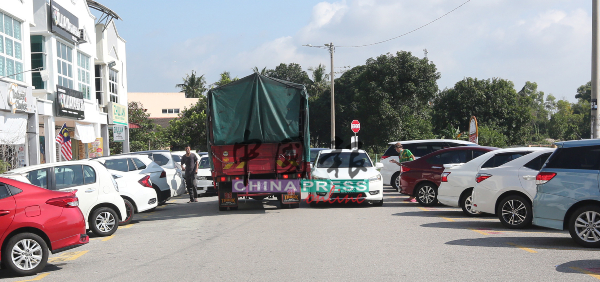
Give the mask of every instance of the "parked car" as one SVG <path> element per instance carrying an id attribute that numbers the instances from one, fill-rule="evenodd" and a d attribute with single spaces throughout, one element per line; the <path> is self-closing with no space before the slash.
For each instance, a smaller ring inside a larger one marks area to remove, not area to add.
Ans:
<path id="1" fill-rule="evenodd" d="M 391 185 L 395 190 L 399 191 L 400 184 L 399 171 L 399 166 L 390 161 L 393 159 L 398 161 L 398 153 L 395 149 L 395 143 L 400 142 L 403 146 L 403 148 L 411 151 L 415 158 L 419 158 L 430 153 L 443 149 L 452 147 L 469 146 L 477 146 L 477 144 L 468 141 L 445 139 L 432 139 L 428 140 L 422 140 L 400 141 L 390 142 L 388 143 L 389 147 L 383 155 L 380 160 L 384 167 L 380 171 L 382 175 L 384 185 Z"/>
<path id="2" fill-rule="evenodd" d="M 441 177 L 442 182 L 438 188 L 438 201 L 445 205 L 457 207 L 461 207 L 464 213 L 468 216 L 477 216 L 481 213 L 473 211 L 472 198 L 472 192 L 476 183 L 476 176 L 482 168 L 492 168 L 500 166 L 508 162 L 519 158 L 532 152 L 540 150 L 545 150 L 545 148 L 527 147 L 519 147 L 517 148 L 511 148 L 494 150 L 480 156 L 464 164 L 455 165 L 451 164 L 444 165 L 445 169 Z"/>
<path id="3" fill-rule="evenodd" d="M 183 175 L 181 169 L 177 167 L 177 166 L 170 151 L 162 150 L 152 150 L 150 151 L 143 151 L 130 153 L 128 154 L 141 155 L 147 155 L 150 159 L 156 163 L 164 169 L 166 173 L 167 183 L 169 184 L 171 191 L 171 197 L 175 197 L 184 194 L 186 190 Z"/>
<path id="4" fill-rule="evenodd" d="M 198 195 L 205 195 L 212 194 L 216 195 L 217 191 L 214 186 L 209 158 L 206 154 L 205 156 L 200 157 L 199 161 L 199 165 L 198 172 L 196 176 L 196 187 Z"/>
<path id="5" fill-rule="evenodd" d="M 600 139 L 569 141 L 555 143 L 558 147 L 550 157 L 545 165 L 536 176 L 537 192 L 533 202 L 533 224 L 539 226 L 561 230 L 568 229 L 573 240 L 584 247 L 600 247 L 600 192 L 599 182 L 600 160 Z"/>
<path id="6" fill-rule="evenodd" d="M 358 200 L 367 202 L 378 206 L 383 206 L 383 184 L 381 175 L 376 168 L 380 168 L 381 164 L 374 165 L 367 153 L 363 150 L 333 150 L 330 149 L 326 150 L 322 150 L 315 161 L 315 166 L 313 166 L 311 174 L 313 179 L 336 180 L 356 180 L 369 179 L 368 192 L 357 192 L 347 193 L 335 191 L 324 192 L 310 191 L 310 196 L 314 199 L 321 197 L 326 201 L 337 198 L 342 199 L 346 196 Z M 318 202 L 314 201 L 310 204 L 314 206 Z"/>
<path id="7" fill-rule="evenodd" d="M 326 148 L 311 148 L 310 151 L 310 164 L 314 166 L 314 163 L 320 151 L 327 150 L 329 150 Z"/>
<path id="8" fill-rule="evenodd" d="M 46 265 L 49 255 L 49 251 L 54 254 L 80 246 L 89 242 L 89 238 L 86 232 L 86 225 L 84 217 L 79 207 L 78 198 L 72 193 L 52 191 L 11 179 L 0 178 L 0 247 L 0 260 L 3 266 L 17 275 L 32 275 L 41 271 Z"/>
<path id="9" fill-rule="evenodd" d="M 548 148 L 549 149 L 538 150 L 495 168 L 482 168 L 476 176 L 476 183 L 473 189 L 472 195 L 473 211 L 492 214 L 496 214 L 503 225 L 509 228 L 525 228 L 531 224 L 532 216 L 532 201 L 536 194 L 536 176 L 554 149 Z"/>
<path id="10" fill-rule="evenodd" d="M 465 163 L 490 151 L 498 149 L 494 147 L 472 146 L 463 146 L 439 150 L 421 157 L 416 160 L 402 163 L 402 172 L 400 175 L 400 193 L 416 197 L 418 203 L 424 206 L 431 206 L 437 204 L 437 190 L 442 180 L 441 176 L 444 170 L 444 165 Z"/>
<path id="11" fill-rule="evenodd" d="M 104 166 L 97 162 L 86 160 L 50 163 L 18 168 L 5 173 L 0 176 L 13 179 L 47 189 L 55 191 L 74 191 L 79 201 L 79 207 L 86 220 L 86 228 L 98 236 L 108 236 L 117 231 L 119 222 L 126 218 L 126 208 L 124 202 L 119 193 L 117 184 L 110 173 Z"/>
<path id="12" fill-rule="evenodd" d="M 146 211 L 156 207 L 158 203 L 166 201 L 170 196 L 170 190 L 166 180 L 166 174 L 164 170 L 146 156 L 140 155 L 128 155 L 120 156 L 118 155 L 91 159 L 104 165 L 109 171 L 115 179 L 119 188 L 119 192 L 125 203 L 127 218 L 121 222 L 122 225 L 130 223 L 134 213 Z M 153 182 L 161 183 L 163 190 Z M 157 195 L 161 195 L 160 199 Z"/>

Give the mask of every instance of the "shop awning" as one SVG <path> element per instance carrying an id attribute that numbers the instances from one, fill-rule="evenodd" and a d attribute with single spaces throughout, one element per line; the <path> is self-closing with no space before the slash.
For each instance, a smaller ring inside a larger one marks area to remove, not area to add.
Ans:
<path id="1" fill-rule="evenodd" d="M 75 123 L 75 139 L 79 140 L 83 143 L 91 143 L 95 141 L 97 136 L 96 137 L 94 126 L 91 124 L 89 124 Z"/>
<path id="2" fill-rule="evenodd" d="M 6 113 L 0 113 L 0 144 L 6 145 L 10 145 L 25 144 L 26 136 L 27 114 L 13 114 L 8 112 Z"/>

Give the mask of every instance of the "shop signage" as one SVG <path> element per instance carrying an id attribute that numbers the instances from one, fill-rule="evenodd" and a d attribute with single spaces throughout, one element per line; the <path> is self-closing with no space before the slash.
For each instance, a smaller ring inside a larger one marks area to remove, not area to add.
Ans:
<path id="1" fill-rule="evenodd" d="M 57 96 L 56 100 L 57 108 L 57 116 L 63 116 L 76 118 L 80 120 L 85 118 L 84 111 L 84 105 L 83 94 L 82 92 L 67 88 L 57 85 Z"/>
<path id="2" fill-rule="evenodd" d="M 78 18 L 62 7 L 53 1 L 51 1 L 49 9 L 51 25 L 51 31 L 60 35 L 66 39 L 77 42 L 81 34 L 78 26 L 79 26 Z"/>
<path id="3" fill-rule="evenodd" d="M 125 140 L 125 127 L 123 126 L 113 126 L 113 140 L 116 142 L 124 142 Z"/>
<path id="4" fill-rule="evenodd" d="M 96 140 L 94 142 L 87 144 L 88 150 L 88 157 L 91 158 L 99 157 L 103 156 L 103 139 L 101 138 L 96 138 Z"/>
<path id="5" fill-rule="evenodd" d="M 128 107 L 124 106 L 117 103 L 111 102 L 109 104 L 109 124 L 124 125 L 128 125 Z"/>
<path id="6" fill-rule="evenodd" d="M 18 111 L 23 112 L 31 113 L 35 112 L 36 106 L 36 102 L 32 95 L 31 91 L 31 87 L 27 87 L 21 86 L 15 83 L 0 82 L 0 96 L 2 100 L 0 103 L 0 109 L 10 111 L 14 114 Z"/>

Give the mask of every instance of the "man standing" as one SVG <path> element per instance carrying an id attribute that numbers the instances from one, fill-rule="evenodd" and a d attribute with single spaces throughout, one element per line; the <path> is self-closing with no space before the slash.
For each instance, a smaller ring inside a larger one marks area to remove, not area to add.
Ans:
<path id="1" fill-rule="evenodd" d="M 190 146 L 185 147 L 186 153 L 181 159 L 181 165 L 184 172 L 184 176 L 187 190 L 191 200 L 187 203 L 197 202 L 197 191 L 194 185 L 194 180 L 198 170 L 198 160 L 195 154 L 191 154 Z"/>
<path id="2" fill-rule="evenodd" d="M 405 149 L 404 150 L 402 145 L 399 141 L 395 146 L 395 150 L 399 153 L 399 161 L 393 160 L 389 161 L 395 163 L 400 166 L 400 173 L 401 171 L 401 163 L 403 162 L 415 160 L 415 159 L 414 155 L 409 151 L 411 150 Z M 404 201 L 411 202 L 416 202 L 416 201 L 415 197 L 411 195 L 409 199 L 408 199 Z M 399 189 L 400 191 L 400 186 Z"/>

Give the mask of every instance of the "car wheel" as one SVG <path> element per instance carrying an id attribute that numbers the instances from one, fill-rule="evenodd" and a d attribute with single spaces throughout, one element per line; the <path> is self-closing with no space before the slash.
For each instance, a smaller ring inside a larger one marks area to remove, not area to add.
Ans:
<path id="1" fill-rule="evenodd" d="M 572 238 L 580 245 L 585 247 L 596 248 L 600 247 L 600 207 L 589 205 L 590 206 L 585 206 L 578 209 L 571 215 L 569 222 L 569 231 Z"/>
<path id="2" fill-rule="evenodd" d="M 423 206 L 432 206 L 436 204 L 437 202 L 437 188 L 434 184 L 428 183 L 423 183 L 418 186 L 417 189 L 416 200 Z"/>
<path id="3" fill-rule="evenodd" d="M 501 222 L 505 227 L 513 229 L 519 229 L 524 228 L 530 225 L 532 221 L 532 211 L 531 204 L 524 197 L 516 195 L 512 195 L 502 199 L 499 204 L 497 214 Z"/>
<path id="4" fill-rule="evenodd" d="M 391 180 L 391 184 L 394 189 L 399 192 L 400 190 L 400 181 L 399 172 L 394 173 Z"/>
<path id="5" fill-rule="evenodd" d="M 102 207 L 94 210 L 91 215 L 89 225 L 93 233 L 101 237 L 105 236 L 109 236 L 116 232 L 118 228 L 118 218 L 117 214 L 113 209 L 106 207 Z"/>
<path id="6" fill-rule="evenodd" d="M 482 215 L 480 214 L 482 213 L 473 211 L 472 192 L 472 190 L 465 192 L 465 195 L 461 198 L 461 202 L 460 204 L 463 211 L 467 216 L 474 217 Z"/>
<path id="7" fill-rule="evenodd" d="M 127 199 L 123 199 L 125 204 L 126 210 L 126 214 L 127 218 L 119 223 L 120 226 L 127 225 L 127 224 L 131 223 L 132 220 L 134 215 L 135 209 L 134 205 L 128 200 Z"/>
<path id="8" fill-rule="evenodd" d="M 32 275 L 41 271 L 46 266 L 49 255 L 48 247 L 46 243 L 39 235 L 32 233 L 21 233 L 14 236 L 8 240 L 2 253 L 2 263 L 12 272 L 21 276 Z"/>

